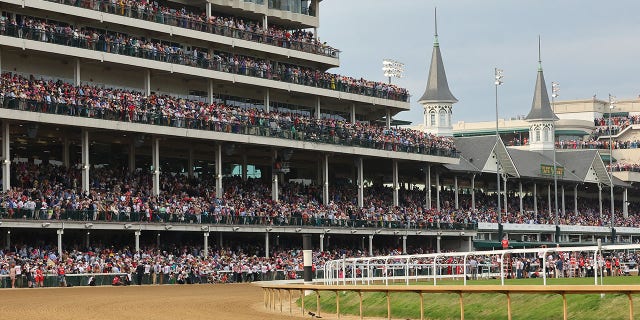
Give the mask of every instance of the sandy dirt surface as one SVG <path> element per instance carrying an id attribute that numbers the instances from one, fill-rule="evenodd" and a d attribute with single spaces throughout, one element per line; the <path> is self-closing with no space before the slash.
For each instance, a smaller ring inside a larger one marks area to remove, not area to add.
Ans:
<path id="1" fill-rule="evenodd" d="M 201 319 L 232 320 L 243 319 L 302 319 L 300 308 L 293 307 L 294 316 L 289 316 L 289 296 L 283 295 L 283 311 L 281 314 L 279 302 L 277 304 L 277 311 L 271 311 L 264 307 L 262 289 L 252 284 L 227 284 L 225 285 L 184 285 L 162 286 L 96 287 L 53 288 L 31 289 L 0 289 L 0 319 L 9 319 L 152 319 L 156 320 Z M 304 318 L 310 318 L 307 314 Z"/>

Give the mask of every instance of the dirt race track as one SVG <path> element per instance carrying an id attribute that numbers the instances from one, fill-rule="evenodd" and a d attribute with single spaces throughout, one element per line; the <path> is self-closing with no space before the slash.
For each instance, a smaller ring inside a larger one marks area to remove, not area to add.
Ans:
<path id="1" fill-rule="evenodd" d="M 217 320 L 256 319 L 301 319 L 301 317 L 290 316 L 287 311 L 280 313 L 266 310 L 263 303 L 263 292 L 261 288 L 248 284 L 229 284 L 225 285 L 188 285 L 154 286 L 49 288 L 35 289 L 0 289 L 0 319 L 45 319 L 49 320 L 60 319 L 151 319 L 155 320 L 168 319 L 174 320 L 183 319 L 213 319 Z M 300 310 L 294 306 L 294 314 L 300 315 Z M 288 310 L 288 296 L 285 300 L 286 310 Z"/>

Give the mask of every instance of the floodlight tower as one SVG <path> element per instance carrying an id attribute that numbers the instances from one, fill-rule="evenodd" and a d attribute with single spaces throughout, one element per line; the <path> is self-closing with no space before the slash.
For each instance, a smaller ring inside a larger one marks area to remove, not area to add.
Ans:
<path id="1" fill-rule="evenodd" d="M 383 68 L 382 68 L 385 77 L 388 77 L 389 84 L 391 84 L 391 78 L 393 77 L 398 78 L 402 78 L 403 77 L 404 69 L 405 64 L 391 59 L 384 59 L 383 62 Z"/>

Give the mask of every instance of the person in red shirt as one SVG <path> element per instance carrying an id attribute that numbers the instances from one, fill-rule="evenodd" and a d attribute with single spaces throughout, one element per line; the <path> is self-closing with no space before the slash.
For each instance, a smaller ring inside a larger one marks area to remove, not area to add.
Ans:
<path id="1" fill-rule="evenodd" d="M 504 250 L 508 249 L 509 247 L 509 241 L 507 236 L 504 236 L 501 242 L 502 248 Z"/>
<path id="2" fill-rule="evenodd" d="M 64 265 L 60 264 L 57 269 L 58 281 L 58 282 L 61 287 L 65 287 L 67 286 L 66 282 L 65 271 Z"/>

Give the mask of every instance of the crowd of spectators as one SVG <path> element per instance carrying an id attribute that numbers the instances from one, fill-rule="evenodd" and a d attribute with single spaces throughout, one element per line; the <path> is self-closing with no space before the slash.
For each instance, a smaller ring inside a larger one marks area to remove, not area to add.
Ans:
<path id="1" fill-rule="evenodd" d="M 165 6 L 159 1 L 150 1 L 128 0 L 123 1 L 99 0 L 78 1 L 66 0 L 47 0 L 54 2 L 90 9 L 163 24 L 252 41 L 318 54 L 337 57 L 339 50 L 333 48 L 322 42 L 314 36 L 313 32 L 306 30 L 290 30 L 271 24 L 266 30 L 261 22 L 243 18 L 225 15 L 215 12 L 207 19 L 207 13 L 194 7 L 170 7 L 168 1 Z M 175 6 L 180 4 L 171 3 Z"/>
<path id="2" fill-rule="evenodd" d="M 382 82 L 371 81 L 330 73 L 314 68 L 278 62 L 271 60 L 219 51 L 211 51 L 204 48 L 191 47 L 185 48 L 171 41 L 162 41 L 118 32 L 101 30 L 88 27 L 75 27 L 66 23 L 23 16 L 18 20 L 6 19 L 3 15 L 0 19 L 0 34 L 15 37 L 123 55 L 201 68 L 310 86 L 351 93 L 401 101 L 408 101 L 409 95 L 406 89 Z"/>
<path id="3" fill-rule="evenodd" d="M 299 140 L 351 145 L 389 150 L 450 156 L 455 156 L 455 147 L 451 138 L 435 136 L 421 131 L 402 128 L 387 128 L 362 122 L 353 123 L 331 118 L 318 119 L 299 113 L 270 111 L 254 108 L 244 108 L 226 105 L 221 101 L 209 103 L 163 95 L 152 94 L 148 96 L 136 91 L 120 89 L 110 89 L 87 85 L 75 86 L 59 80 L 46 80 L 32 76 L 28 77 L 4 72 L 0 89 L 0 96 L 3 108 L 14 108 L 24 110 L 133 122 L 236 133 L 266 135 Z"/>
<path id="4" fill-rule="evenodd" d="M 77 166 L 69 168 L 53 165 L 16 162 L 12 166 L 12 190 L 1 194 L 0 214 L 3 218 L 20 219 L 141 222 L 231 224 L 294 226 L 329 226 L 344 227 L 444 229 L 469 228 L 480 222 L 527 224 L 555 224 L 555 210 L 549 208 L 545 195 L 539 195 L 535 212 L 533 197 L 528 195 L 523 198 L 524 211 L 519 213 L 519 195 L 509 192 L 507 199 L 507 211 L 500 216 L 496 210 L 495 197 L 477 191 L 475 197 L 475 209 L 472 209 L 470 193 L 459 194 L 459 209 L 455 209 L 454 194 L 451 190 L 441 191 L 441 210 L 425 207 L 425 192 L 420 189 L 406 189 L 403 185 L 399 191 L 399 206 L 392 206 L 392 188 L 374 184 L 364 189 L 364 208 L 357 207 L 357 188 L 348 183 L 331 185 L 329 204 L 323 205 L 321 200 L 322 188 L 316 184 L 307 185 L 283 181 L 280 186 L 280 198 L 278 202 L 271 200 L 271 184 L 261 179 L 248 179 L 244 181 L 239 177 L 224 177 L 222 195 L 216 195 L 213 179 L 190 177 L 182 174 L 162 173 L 160 177 L 161 195 L 151 195 L 151 173 L 139 170 L 130 172 L 124 168 L 92 168 L 90 176 L 90 193 L 79 192 L 80 171 Z M 597 199 L 579 197 L 578 212 L 574 212 L 573 201 L 569 200 L 564 213 L 560 209 L 559 223 L 563 225 L 609 226 L 611 217 L 606 204 L 601 216 Z M 635 204 L 630 203 L 628 218 L 623 218 L 620 205 L 616 205 L 615 226 L 639 227 L 640 223 L 634 213 L 639 211 Z"/>
<path id="5" fill-rule="evenodd" d="M 634 163 L 625 163 L 617 162 L 611 166 L 607 165 L 607 169 L 613 168 L 614 173 L 615 172 L 640 172 L 640 164 Z"/>
<path id="6" fill-rule="evenodd" d="M 77 275 L 88 275 L 82 285 L 92 285 L 92 277 L 107 276 L 110 284 L 115 285 L 140 284 L 176 284 L 219 283 L 263 281 L 301 278 L 303 269 L 303 255 L 301 249 L 274 248 L 267 258 L 262 247 L 243 244 L 227 247 L 212 246 L 206 255 L 202 247 L 187 245 L 165 245 L 161 247 L 151 246 L 144 247 L 137 253 L 133 248 L 99 244 L 89 247 L 75 245 L 58 256 L 57 247 L 50 245 L 19 244 L 0 251 L 0 287 L 8 288 L 19 287 L 44 287 L 46 277 L 56 277 L 55 285 L 66 286 L 68 278 Z M 344 246 L 323 251 L 314 250 L 312 256 L 314 270 L 323 268 L 326 261 L 342 258 L 361 257 L 367 256 L 369 252 Z M 374 250 L 373 255 L 400 255 L 401 249 L 390 247 L 384 247 Z M 412 249 L 412 253 L 430 253 L 420 249 Z M 47 285 L 52 285 L 52 281 L 46 281 Z"/>

